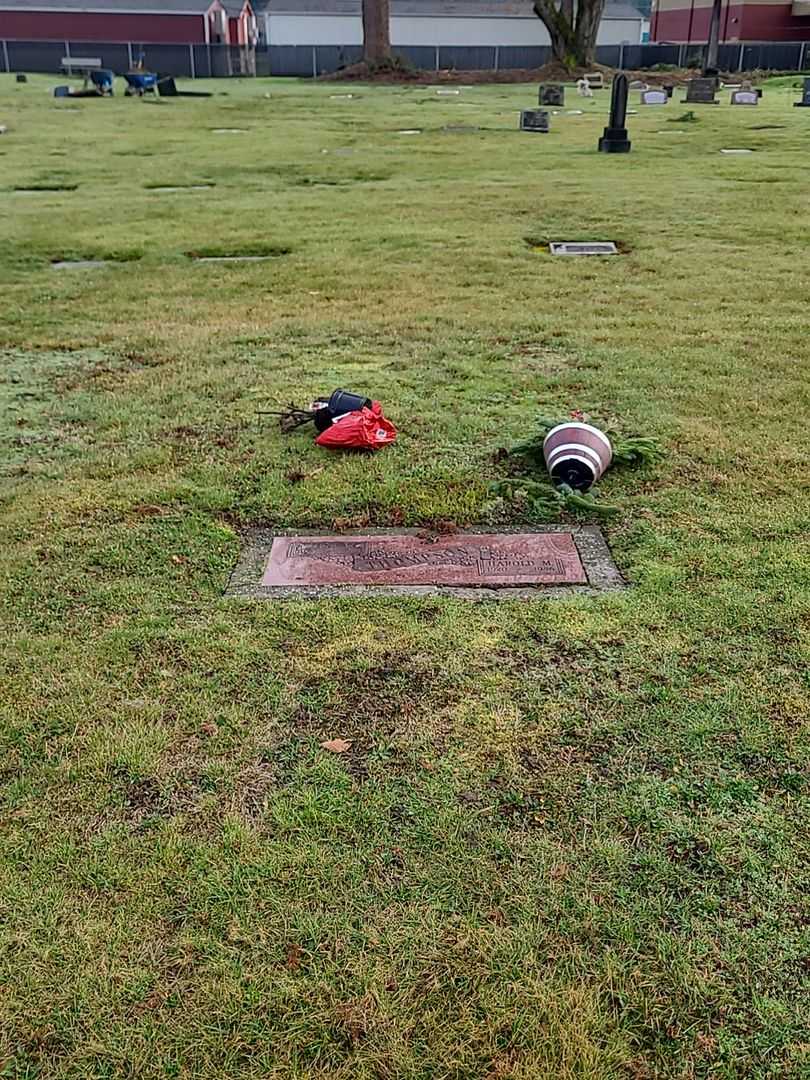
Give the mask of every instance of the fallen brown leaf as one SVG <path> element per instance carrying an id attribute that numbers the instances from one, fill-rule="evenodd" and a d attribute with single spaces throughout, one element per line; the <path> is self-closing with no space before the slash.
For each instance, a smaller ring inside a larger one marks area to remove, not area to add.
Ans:
<path id="1" fill-rule="evenodd" d="M 302 951 L 300 946 L 296 942 L 292 942 L 287 947 L 285 964 L 288 970 L 292 971 L 296 971 L 300 966 Z"/>
<path id="2" fill-rule="evenodd" d="M 321 742 L 321 747 L 333 753 L 340 754 L 344 753 L 350 749 L 352 744 L 351 742 L 340 738 L 336 738 Z"/>

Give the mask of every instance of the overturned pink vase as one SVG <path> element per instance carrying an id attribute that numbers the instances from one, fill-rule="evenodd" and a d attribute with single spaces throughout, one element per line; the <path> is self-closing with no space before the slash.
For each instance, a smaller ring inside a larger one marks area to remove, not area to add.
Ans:
<path id="1" fill-rule="evenodd" d="M 553 480 L 559 484 L 565 483 L 575 490 L 585 490 L 598 481 L 612 460 L 612 448 L 608 437 L 597 428 L 583 422 L 571 421 L 557 425 L 549 432 L 543 443 L 544 456 L 548 470 Z"/>

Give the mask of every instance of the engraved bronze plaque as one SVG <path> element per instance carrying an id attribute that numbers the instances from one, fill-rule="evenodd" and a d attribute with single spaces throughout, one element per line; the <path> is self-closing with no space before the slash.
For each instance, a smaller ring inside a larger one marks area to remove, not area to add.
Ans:
<path id="1" fill-rule="evenodd" d="M 274 538 L 260 584 L 265 587 L 352 585 L 392 586 L 413 585 L 457 586 L 494 588 L 522 585 L 584 584 L 588 580 L 576 545 L 570 532 L 513 534 L 462 534 L 428 538 L 404 534 L 342 537 L 278 536 Z"/>

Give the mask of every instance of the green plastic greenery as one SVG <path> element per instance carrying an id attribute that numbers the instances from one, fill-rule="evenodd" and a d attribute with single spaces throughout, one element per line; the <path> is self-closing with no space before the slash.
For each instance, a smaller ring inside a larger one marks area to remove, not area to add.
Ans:
<path id="1" fill-rule="evenodd" d="M 563 511 L 578 515 L 608 516 L 619 512 L 619 507 L 599 502 L 594 493 L 577 491 L 565 483 L 555 484 L 546 471 L 543 443 L 549 432 L 558 425 L 572 420 L 590 422 L 590 418 L 577 411 L 566 417 L 539 416 L 532 435 L 507 451 L 507 456 L 524 467 L 537 467 L 543 470 L 543 479 L 537 479 L 523 473 L 494 482 L 491 486 L 493 493 L 515 502 L 524 501 L 534 516 L 548 520 L 558 518 Z M 661 460 L 665 451 L 654 437 L 637 435 L 623 435 L 611 424 L 595 424 L 609 437 L 613 449 L 612 466 L 649 466 Z"/>

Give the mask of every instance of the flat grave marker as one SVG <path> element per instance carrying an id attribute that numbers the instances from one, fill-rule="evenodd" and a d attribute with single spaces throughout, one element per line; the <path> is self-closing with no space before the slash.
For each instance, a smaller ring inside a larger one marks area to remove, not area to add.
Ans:
<path id="1" fill-rule="evenodd" d="M 108 260 L 100 259 L 78 259 L 74 260 L 56 260 L 51 263 L 52 268 L 56 270 L 89 269 L 100 268 L 108 265 Z"/>
<path id="2" fill-rule="evenodd" d="M 542 530 L 508 533 L 474 532 L 435 536 L 409 531 L 380 530 L 344 535 L 275 534 L 263 529 L 251 530 L 239 562 L 232 575 L 226 595 L 265 599 L 324 594 L 444 593 L 470 598 L 546 595 L 620 588 L 625 586 L 598 527 L 550 527 Z"/>
<path id="3" fill-rule="evenodd" d="M 614 242 L 551 242 L 548 247 L 551 254 L 557 256 L 581 256 L 618 255 L 618 250 Z"/>

